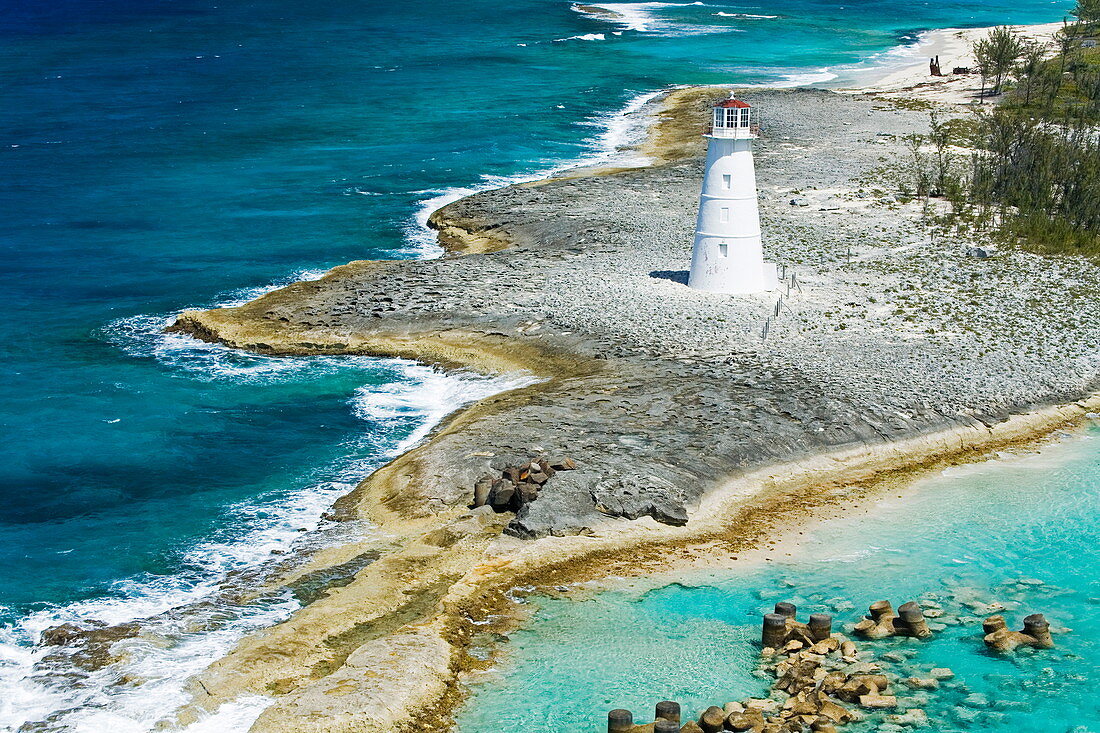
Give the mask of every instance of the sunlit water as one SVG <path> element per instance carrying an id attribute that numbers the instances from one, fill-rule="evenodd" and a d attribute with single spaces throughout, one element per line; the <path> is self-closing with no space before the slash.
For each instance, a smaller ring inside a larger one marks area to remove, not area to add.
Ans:
<path id="1" fill-rule="evenodd" d="M 709 706 L 769 693 L 769 681 L 754 677 L 761 616 L 780 599 L 797 603 L 802 619 L 815 610 L 834 614 L 838 625 L 856 622 L 871 602 L 886 598 L 896 605 L 914 599 L 943 609 L 948 620 L 959 618 L 929 641 L 891 640 L 866 644 L 880 656 L 896 651 L 909 658 L 886 666 L 898 675 L 927 677 L 931 668 L 949 667 L 957 676 L 936 692 L 898 692 L 911 706 L 925 708 L 933 731 L 1080 733 L 1100 730 L 1100 558 L 1100 429 L 1035 454 L 951 470 L 922 482 L 905 499 L 891 498 L 858 515 L 829 522 L 810 534 L 794 556 L 753 569 L 692 576 L 656 589 L 617 589 L 580 601 L 537 599 L 535 621 L 511 637 L 506 659 L 492 680 L 479 683 L 460 721 L 463 733 L 493 730 L 568 733 L 600 730 L 609 709 L 625 706 L 644 722 L 660 699 L 678 700 L 690 716 Z M 1016 629 L 1027 613 L 1044 612 L 1055 628 L 1070 629 L 1055 635 L 1057 649 L 1001 657 L 987 652 L 982 641 L 981 618 L 1002 612 Z M 851 731 L 881 730 L 880 721 L 867 721 L 850 727 Z"/>
<path id="2" fill-rule="evenodd" d="M 269 288 L 357 258 L 434 256 L 438 251 L 423 224 L 432 208 L 470 191 L 538 175 L 579 161 L 638 158 L 621 147 L 639 138 L 643 126 L 626 112 L 671 83 L 809 83 L 912 58 L 920 32 L 934 27 L 1059 20 L 1072 1 L 962 2 L 609 3 L 619 19 L 586 17 L 561 0 L 369 3 L 357 1 L 56 0 L 4 3 L 0 15 L 0 294 L 5 310 L 0 336 L 0 730 L 65 709 L 57 724 L 81 730 L 146 730 L 181 697 L 182 679 L 228 649 L 241 634 L 284 617 L 295 608 L 290 599 L 219 609 L 216 623 L 160 627 L 161 647 L 134 645 L 127 668 L 60 687 L 34 676 L 39 631 L 58 622 L 97 619 L 113 623 L 146 617 L 208 597 L 227 573 L 248 571 L 289 550 L 334 498 L 462 403 L 518 382 L 446 376 L 399 361 L 341 358 L 303 359 L 244 355 L 159 332 L 179 309 L 241 302 Z M 144 684 L 116 685 L 123 671 Z"/>

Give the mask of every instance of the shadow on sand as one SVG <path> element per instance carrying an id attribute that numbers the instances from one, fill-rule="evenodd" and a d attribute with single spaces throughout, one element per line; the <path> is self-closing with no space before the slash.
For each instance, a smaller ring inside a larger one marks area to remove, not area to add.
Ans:
<path id="1" fill-rule="evenodd" d="M 660 279 L 664 279 L 684 285 L 687 285 L 689 272 L 687 271 L 676 271 L 658 270 L 649 272 L 649 277 Z"/>

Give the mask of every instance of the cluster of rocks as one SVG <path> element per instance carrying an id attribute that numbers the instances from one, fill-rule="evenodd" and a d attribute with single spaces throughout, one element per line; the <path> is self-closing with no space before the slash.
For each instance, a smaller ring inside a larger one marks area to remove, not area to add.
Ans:
<path id="1" fill-rule="evenodd" d="M 515 511 L 536 500 L 541 490 L 557 472 L 576 469 L 576 462 L 571 458 L 549 459 L 544 457 L 540 457 L 519 465 L 511 465 L 504 468 L 500 476 L 489 474 L 484 475 L 476 481 L 474 487 L 472 508 L 488 506 L 497 512 Z"/>
<path id="2" fill-rule="evenodd" d="M 708 707 L 696 720 L 681 721 L 680 705 L 667 700 L 657 704 L 654 722 L 635 726 L 631 712 L 622 708 L 608 713 L 608 733 L 719 733 L 723 731 L 750 731 L 754 733 L 835 733 L 838 726 L 863 720 L 870 714 L 884 715 L 882 730 L 927 725 L 930 720 L 922 707 L 926 701 L 919 692 L 939 689 L 941 681 L 955 677 L 949 668 L 933 668 L 926 677 L 889 675 L 868 651 L 860 651 L 852 640 L 832 631 L 833 619 L 829 613 L 812 613 L 805 623 L 798 621 L 796 605 L 781 601 L 763 619 L 760 676 L 773 679 L 771 697 L 755 698 Z M 851 631 L 871 641 L 903 636 L 924 641 L 934 635 L 920 604 L 912 600 L 895 609 L 886 599 L 870 605 L 868 613 Z M 1003 653 L 1021 646 L 1053 648 L 1049 624 L 1041 613 L 1025 617 L 1023 631 L 1010 631 L 1003 616 L 988 617 L 983 624 L 986 645 Z M 899 697 L 892 689 L 893 684 L 909 689 L 910 697 Z M 883 660 L 905 658 L 895 652 L 883 655 Z M 942 617 L 942 609 L 931 607 L 928 615 Z M 982 696 L 969 695 L 967 703 Z"/>
<path id="3" fill-rule="evenodd" d="M 1007 627 L 1007 623 L 1004 616 L 996 615 L 986 618 L 983 622 L 984 642 L 989 648 L 999 652 L 1010 652 L 1021 646 L 1025 646 L 1042 649 L 1049 649 L 1054 647 L 1049 624 L 1042 613 L 1036 613 L 1023 618 L 1023 629 L 1019 631 L 1013 631 Z"/>
<path id="4" fill-rule="evenodd" d="M 896 614 L 889 601 L 881 600 L 870 605 L 868 615 L 853 628 L 854 633 L 869 639 L 882 639 L 894 636 L 909 636 L 920 639 L 931 637 L 933 632 L 930 628 L 920 605 L 913 600 L 898 607 Z"/>
<path id="5" fill-rule="evenodd" d="M 920 605 L 913 600 L 898 607 L 896 614 L 889 601 L 883 600 L 871 604 L 867 616 L 853 627 L 853 632 L 868 639 L 882 639 L 894 636 L 908 636 L 920 639 L 932 637 L 933 632 Z M 1024 617 L 1022 630 L 1016 631 L 1009 629 L 1003 615 L 994 615 L 985 619 L 982 624 L 985 644 L 991 649 L 1000 652 L 1010 652 L 1022 646 L 1048 650 L 1054 646 L 1049 623 L 1041 612 Z"/>
<path id="6" fill-rule="evenodd" d="M 807 623 L 798 622 L 794 604 L 779 602 L 772 613 L 764 615 L 762 635 L 763 655 L 766 669 L 774 675 L 773 689 L 789 696 L 771 717 L 766 717 L 763 710 L 754 710 L 745 703 L 743 712 L 731 714 L 725 725 L 730 730 L 763 733 L 791 733 L 807 730 L 828 732 L 835 730 L 835 726 L 863 718 L 861 711 L 844 707 L 841 702 L 855 704 L 862 708 L 889 709 L 898 706 L 898 698 L 890 693 L 890 682 L 876 663 L 861 661 L 856 644 L 842 635 L 832 633 L 832 616 L 823 613 L 811 614 Z"/>
<path id="7" fill-rule="evenodd" d="M 657 704 L 655 723 L 635 727 L 630 711 L 612 710 L 608 716 L 608 733 L 718 733 L 722 731 L 750 731 L 754 733 L 835 733 L 837 726 L 864 719 L 865 713 L 859 708 L 884 710 L 898 707 L 898 699 L 890 690 L 891 683 L 878 664 L 861 660 L 856 644 L 845 636 L 832 633 L 832 616 L 822 613 L 813 613 L 805 624 L 797 620 L 797 609 L 792 603 L 776 603 L 774 612 L 764 615 L 762 635 L 762 670 L 774 678 L 772 698 L 753 698 L 708 708 L 695 720 L 681 724 L 679 705 L 668 701 Z M 922 710 L 914 709 L 891 717 L 906 721 L 927 719 Z M 777 695 L 786 699 L 782 702 L 773 698 Z"/>

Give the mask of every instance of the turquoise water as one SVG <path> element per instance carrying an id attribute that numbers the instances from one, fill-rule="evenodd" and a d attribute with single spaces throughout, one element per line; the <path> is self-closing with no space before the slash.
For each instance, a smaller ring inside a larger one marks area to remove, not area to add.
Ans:
<path id="1" fill-rule="evenodd" d="M 620 22 L 587 18 L 560 0 L 437 2 L 213 2 L 196 0 L 0 2 L 0 248 L 3 252 L 0 399 L 0 693 L 0 724 L 0 730 L 72 705 L 112 712 L 115 728 L 145 730 L 148 699 L 123 700 L 109 679 L 87 684 L 79 694 L 27 682 L 38 630 L 62 620 L 139 618 L 204 596 L 226 572 L 254 566 L 290 545 L 334 497 L 451 408 L 503 385 L 470 378 L 451 379 L 399 362 L 364 359 L 282 359 L 244 355 L 158 333 L 176 310 L 234 302 L 355 258 L 432 256 L 437 251 L 421 223 L 433 206 L 463 193 L 583 160 L 610 158 L 639 131 L 620 111 L 670 83 L 822 81 L 852 66 L 897 63 L 921 30 L 945 26 L 1058 20 L 1072 1 L 970 2 L 619 3 Z M 217 637 L 173 634 L 170 652 L 198 667 L 239 634 L 289 611 L 281 608 L 230 608 Z M 145 650 L 146 669 L 165 668 L 165 659 Z M 179 667 L 156 678 L 181 677 L 189 668 Z"/>
<path id="2" fill-rule="evenodd" d="M 534 623 L 513 635 L 499 678 L 479 685 L 461 720 L 461 731 L 506 730 L 565 733 L 600 730 L 608 709 L 627 706 L 641 720 L 661 698 L 679 700 L 690 716 L 710 705 L 767 694 L 769 682 L 753 677 L 761 616 L 779 600 L 795 601 L 802 617 L 817 610 L 834 614 L 835 626 L 856 621 L 872 601 L 886 598 L 896 605 L 915 598 L 959 618 L 929 641 L 891 640 L 866 644 L 880 656 L 895 651 L 911 658 L 887 668 L 907 676 L 925 676 L 932 667 L 949 667 L 957 676 L 936 693 L 897 693 L 919 701 L 930 717 L 929 731 L 1081 733 L 1100 730 L 1100 560 L 1095 551 L 1100 539 L 1100 428 L 1036 454 L 956 469 L 921 482 L 911 494 L 826 524 L 808 534 L 800 550 L 756 570 L 692 576 L 656 589 L 612 590 L 585 601 L 539 599 Z M 1044 612 L 1054 627 L 1072 629 L 1055 635 L 1057 649 L 1003 657 L 987 653 L 981 640 L 980 618 L 1001 611 L 1016 629 L 1027 613 Z M 883 730 L 871 721 L 851 726 L 851 731 Z M 1007 610 L 994 612 L 984 605 L 996 602 Z"/>

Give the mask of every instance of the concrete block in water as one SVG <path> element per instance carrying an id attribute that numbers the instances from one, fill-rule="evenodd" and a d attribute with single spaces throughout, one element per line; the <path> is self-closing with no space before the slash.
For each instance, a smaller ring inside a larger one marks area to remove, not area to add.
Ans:
<path id="1" fill-rule="evenodd" d="M 774 609 L 774 613 L 779 614 L 787 618 L 795 619 L 797 612 L 797 608 L 795 605 L 788 602 L 777 602 Z"/>
<path id="2" fill-rule="evenodd" d="M 854 631 L 867 638 L 874 639 L 886 638 L 895 634 L 894 621 L 896 617 L 891 604 L 884 600 L 870 604 L 868 617 L 855 626 Z"/>
<path id="3" fill-rule="evenodd" d="M 666 720 L 679 723 L 681 719 L 681 709 L 679 704 L 673 701 L 665 701 L 657 702 L 655 710 L 655 721 Z"/>
<path id="4" fill-rule="evenodd" d="M 831 615 L 822 613 L 810 614 L 808 626 L 811 638 L 815 641 L 822 641 L 830 637 L 833 619 Z"/>
<path id="5" fill-rule="evenodd" d="M 629 710 L 623 709 L 617 709 L 608 712 L 608 733 L 628 733 L 634 727 L 632 714 Z"/>
<path id="6" fill-rule="evenodd" d="M 763 618 L 762 641 L 763 646 L 767 648 L 778 649 L 784 645 L 787 631 L 787 617 L 779 613 L 768 613 Z"/>
<path id="7" fill-rule="evenodd" d="M 1049 624 L 1042 614 L 1032 614 L 1024 619 L 1024 627 L 1022 631 L 1013 631 L 1009 629 L 1003 616 L 997 615 L 986 618 L 983 622 L 984 642 L 990 648 L 999 652 L 1011 652 L 1021 646 L 1027 646 L 1046 649 L 1053 648 L 1054 644 L 1049 629 Z"/>
<path id="8" fill-rule="evenodd" d="M 1035 638 L 1037 647 L 1046 649 L 1053 648 L 1054 644 L 1050 632 L 1050 625 L 1043 614 L 1037 613 L 1025 617 L 1023 622 L 1024 624 L 1023 633 Z"/>
<path id="9" fill-rule="evenodd" d="M 911 601 L 904 604 L 898 608 L 898 618 L 895 622 L 895 626 L 899 632 L 921 639 L 932 637 L 932 632 L 929 628 L 922 609 L 916 602 Z"/>
<path id="10" fill-rule="evenodd" d="M 680 733 L 680 725 L 678 721 L 674 721 L 660 718 L 655 721 L 653 728 L 653 733 Z"/>

